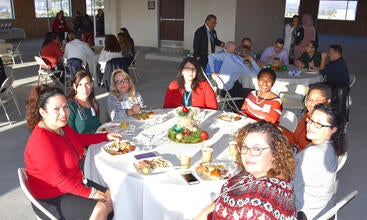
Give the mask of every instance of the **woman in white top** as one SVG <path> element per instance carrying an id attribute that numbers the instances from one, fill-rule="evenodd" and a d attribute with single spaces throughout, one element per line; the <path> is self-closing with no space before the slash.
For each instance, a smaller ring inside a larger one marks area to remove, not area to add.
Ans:
<path id="1" fill-rule="evenodd" d="M 294 186 L 296 198 L 296 207 L 298 212 L 298 220 L 309 219 L 317 219 L 328 210 L 335 205 L 334 199 L 335 185 L 335 181 L 338 162 L 337 157 L 345 153 L 345 147 L 344 136 L 341 119 L 337 111 L 328 104 L 320 104 L 315 106 L 311 116 L 306 119 L 307 123 L 307 138 L 313 142 L 296 155 L 296 175 L 294 181 Z"/>
<path id="2" fill-rule="evenodd" d="M 102 50 L 98 60 L 98 64 L 99 63 L 101 67 L 100 68 L 101 72 L 104 73 L 106 64 L 108 61 L 114 58 L 122 57 L 121 50 L 121 48 L 119 44 L 115 35 L 105 35 L 105 45 L 103 50 Z"/>

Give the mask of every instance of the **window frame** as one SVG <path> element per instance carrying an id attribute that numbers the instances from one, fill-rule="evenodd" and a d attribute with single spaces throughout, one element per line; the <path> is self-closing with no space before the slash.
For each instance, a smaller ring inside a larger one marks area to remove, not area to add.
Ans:
<path id="1" fill-rule="evenodd" d="M 1 18 L 0 16 L 0 20 L 15 20 L 15 16 L 14 5 L 13 0 L 8 0 L 9 4 L 10 2 L 10 7 L 11 17 L 9 18 Z"/>
<path id="2" fill-rule="evenodd" d="M 359 0 L 319 0 L 319 5 L 317 14 L 317 18 L 318 20 L 331 21 L 337 21 L 352 22 L 356 21 L 356 18 L 358 10 L 358 4 Z M 326 1 L 324 2 L 331 1 L 337 1 L 346 2 L 346 8 L 344 8 L 344 13 L 345 11 L 344 18 L 342 19 L 338 19 L 335 17 L 331 18 L 319 17 L 320 15 L 320 6 L 322 1 Z M 356 2 L 354 18 L 352 19 L 347 19 L 348 13 L 348 6 L 350 2 Z"/>
<path id="3" fill-rule="evenodd" d="M 286 18 L 291 18 L 295 15 L 299 15 L 299 9 L 301 2 L 301 0 L 292 0 L 294 1 L 298 1 L 298 8 L 297 13 L 293 14 L 289 16 L 286 15 L 287 11 L 287 1 L 289 0 L 286 0 L 285 5 L 285 7 L 284 18 L 288 19 Z"/>
<path id="4" fill-rule="evenodd" d="M 56 8 L 50 7 L 50 1 L 54 1 L 52 0 L 34 0 L 34 6 L 35 14 L 35 18 L 39 19 L 46 18 L 54 18 L 58 12 L 61 10 L 63 10 L 65 13 L 65 17 L 69 17 L 68 18 L 72 17 L 72 0 L 59 0 L 60 4 L 60 8 Z M 45 8 L 46 6 L 46 15 L 44 16 L 39 16 L 37 12 L 36 1 L 39 2 L 44 2 L 46 3 Z M 67 1 L 68 3 L 68 8 L 63 8 L 63 2 L 64 2 Z M 55 9 L 56 13 L 56 14 L 50 14 L 50 9 Z M 45 2 L 48 1 L 48 3 Z"/>

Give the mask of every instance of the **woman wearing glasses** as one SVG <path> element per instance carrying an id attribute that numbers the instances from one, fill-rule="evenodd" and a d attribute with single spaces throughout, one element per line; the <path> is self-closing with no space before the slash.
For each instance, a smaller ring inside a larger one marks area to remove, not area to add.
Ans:
<path id="1" fill-rule="evenodd" d="M 117 69 L 112 72 L 111 77 L 111 90 L 107 98 L 107 103 L 108 113 L 112 121 L 118 121 L 122 120 L 127 117 L 140 112 L 140 110 L 144 105 L 143 100 L 140 93 L 136 92 L 135 86 L 131 78 L 126 72 L 121 69 Z"/>
<path id="2" fill-rule="evenodd" d="M 196 218 L 197 219 L 296 219 L 296 211 L 294 201 L 294 195 L 293 186 L 290 181 L 294 178 L 295 166 L 292 150 L 287 140 L 273 124 L 263 121 L 249 124 L 239 130 L 237 137 L 238 150 L 237 163 L 242 171 L 238 174 L 227 181 L 223 186 L 218 198 L 201 212 Z"/>
<path id="3" fill-rule="evenodd" d="M 309 219 L 317 219 L 334 205 L 333 196 L 335 191 L 334 188 L 338 161 L 337 156 L 341 155 L 345 153 L 345 148 L 344 135 L 342 127 L 341 119 L 336 110 L 328 104 L 320 104 L 315 106 L 311 116 L 306 119 L 307 125 L 307 138 L 313 142 L 302 151 L 296 155 L 296 175 L 294 180 L 294 184 L 296 199 L 296 207 L 299 214 L 299 219 L 307 219 L 302 217 L 306 216 Z"/>
<path id="4" fill-rule="evenodd" d="M 179 70 L 175 80 L 170 83 L 166 92 L 164 103 L 164 108 L 175 108 L 179 106 L 192 106 L 201 108 L 212 109 L 216 109 L 218 108 L 215 94 L 209 83 L 205 80 L 199 64 L 197 60 L 191 57 L 186 57 L 180 65 Z"/>
<path id="5" fill-rule="evenodd" d="M 330 103 L 332 94 L 330 87 L 324 83 L 320 83 L 309 84 L 309 90 L 305 99 L 305 106 L 308 112 L 303 116 L 294 132 L 292 132 L 282 127 L 280 127 L 283 133 L 288 139 L 291 144 L 296 147 L 298 152 L 302 150 L 311 142 L 306 136 L 306 124 L 307 126 L 306 119 L 310 116 L 314 109 L 315 105 L 320 104 Z"/>

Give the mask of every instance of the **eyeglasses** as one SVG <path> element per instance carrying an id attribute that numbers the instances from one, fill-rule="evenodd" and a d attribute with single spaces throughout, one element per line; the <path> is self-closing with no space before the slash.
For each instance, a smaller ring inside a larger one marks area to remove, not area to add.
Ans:
<path id="1" fill-rule="evenodd" d="M 328 125 L 324 125 L 318 122 L 316 122 L 312 119 L 309 117 L 307 119 L 306 117 L 306 122 L 309 124 L 313 124 L 314 127 L 318 129 L 321 129 L 323 127 L 327 127 L 331 128 L 335 126 Z"/>
<path id="2" fill-rule="evenodd" d="M 240 148 L 240 151 L 243 156 L 244 155 L 249 153 L 250 151 L 252 156 L 260 156 L 264 150 L 269 148 L 271 147 L 252 147 L 250 148 L 244 145 Z"/>
<path id="3" fill-rule="evenodd" d="M 120 84 L 129 83 L 129 79 L 127 78 L 123 79 L 114 81 L 116 85 L 117 84 Z"/>
<path id="4" fill-rule="evenodd" d="M 322 103 L 326 101 L 325 99 L 320 99 L 318 100 L 319 99 L 312 100 L 314 99 L 309 99 L 308 96 L 305 100 L 306 103 Z"/>
<path id="5" fill-rule="evenodd" d="M 188 71 L 192 72 L 196 71 L 196 68 L 185 67 L 182 69 Z"/>

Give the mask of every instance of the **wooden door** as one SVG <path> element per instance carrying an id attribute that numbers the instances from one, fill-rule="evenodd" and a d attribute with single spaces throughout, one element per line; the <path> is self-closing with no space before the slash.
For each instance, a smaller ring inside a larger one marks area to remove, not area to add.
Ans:
<path id="1" fill-rule="evenodd" d="M 184 41 L 184 0 L 160 0 L 160 37 L 161 42 L 164 41 Z"/>

